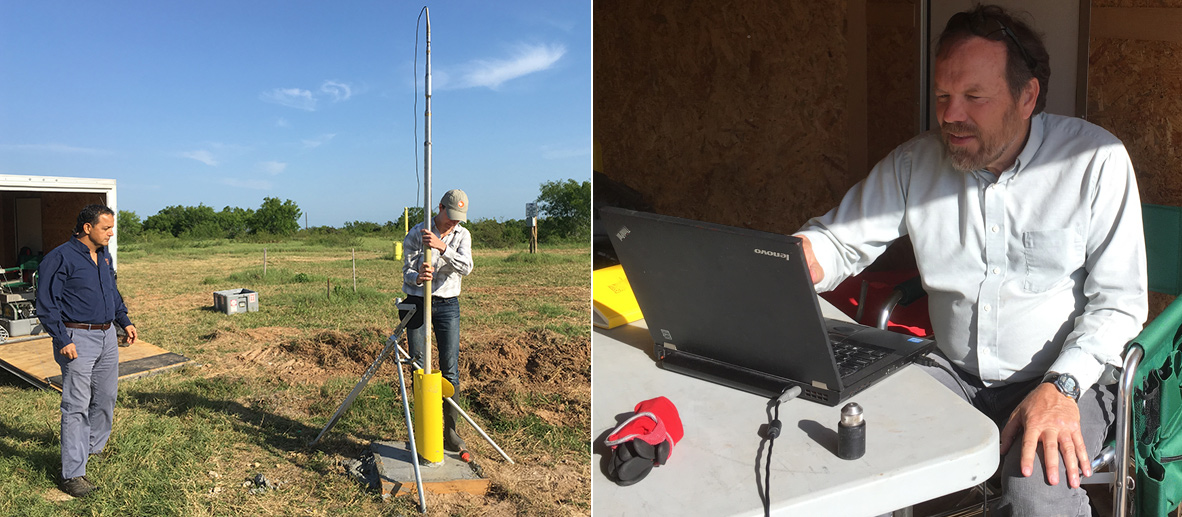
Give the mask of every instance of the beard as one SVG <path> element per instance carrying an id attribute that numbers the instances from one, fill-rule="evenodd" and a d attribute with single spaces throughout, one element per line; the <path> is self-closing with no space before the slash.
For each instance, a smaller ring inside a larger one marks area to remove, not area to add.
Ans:
<path id="1" fill-rule="evenodd" d="M 984 169 L 999 159 L 1013 143 L 1021 129 L 1018 112 L 1016 107 L 1003 115 L 1002 126 L 997 131 L 985 132 L 977 125 L 966 122 L 950 122 L 941 124 L 941 140 L 950 157 L 954 168 L 962 172 Z M 978 143 L 978 147 L 975 151 L 963 146 L 953 146 L 950 141 L 950 134 L 961 136 L 973 136 Z"/>

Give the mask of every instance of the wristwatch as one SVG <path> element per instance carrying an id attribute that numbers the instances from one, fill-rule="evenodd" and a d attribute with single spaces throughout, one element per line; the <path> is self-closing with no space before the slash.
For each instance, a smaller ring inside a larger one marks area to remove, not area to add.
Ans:
<path id="1" fill-rule="evenodd" d="M 1075 377 L 1070 374 L 1066 373 L 1048 372 L 1043 379 L 1043 383 L 1051 383 L 1063 394 L 1078 402 L 1081 395 L 1080 387 L 1078 382 Z"/>

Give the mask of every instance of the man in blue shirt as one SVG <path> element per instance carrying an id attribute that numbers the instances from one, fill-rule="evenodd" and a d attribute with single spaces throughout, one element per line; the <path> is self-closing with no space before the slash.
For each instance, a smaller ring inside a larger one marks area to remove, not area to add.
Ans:
<path id="1" fill-rule="evenodd" d="M 52 339 L 55 359 L 62 371 L 61 432 L 62 490 L 74 497 L 83 497 L 97 488 L 85 475 L 88 458 L 102 451 L 111 433 L 118 378 L 118 346 L 114 323 L 125 329 L 129 344 L 137 340 L 137 330 L 128 318 L 126 307 L 117 288 L 107 245 L 114 234 L 114 211 L 103 205 L 92 204 L 85 207 L 78 216 L 73 237 L 47 254 L 39 266 L 36 305 L 38 318 Z"/>

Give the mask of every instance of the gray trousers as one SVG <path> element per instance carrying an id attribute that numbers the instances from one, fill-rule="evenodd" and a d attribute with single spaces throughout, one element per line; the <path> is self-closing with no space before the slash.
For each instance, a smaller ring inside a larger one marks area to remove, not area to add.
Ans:
<path id="1" fill-rule="evenodd" d="M 1031 477 L 1023 477 L 1020 470 L 1021 443 L 1019 437 L 1001 460 L 1000 471 L 1003 492 L 991 515 L 1026 517 L 1061 516 L 1092 516 L 1086 492 L 1081 488 L 1069 488 L 1063 458 L 1059 458 L 1059 484 L 1052 486 L 1047 483 L 1044 470 L 1043 447 L 1039 446 Z M 941 354 L 931 354 L 933 359 L 956 373 L 968 394 L 970 403 L 994 421 L 1000 431 L 1017 405 L 1040 383 L 1041 379 L 999 387 L 987 388 L 976 377 L 953 366 Z M 1114 386 L 1093 386 L 1082 394 L 1078 403 L 1084 440 L 1089 456 L 1093 458 L 1099 453 L 1115 418 L 1115 401 Z M 927 372 L 963 399 L 965 395 L 956 379 L 940 368 L 921 366 Z"/>
<path id="2" fill-rule="evenodd" d="M 88 455 L 100 452 L 106 444 L 111 433 L 118 380 L 118 348 L 116 328 L 112 326 L 106 330 L 66 329 L 77 348 L 78 357 L 72 360 L 67 359 L 57 351 L 54 355 L 62 373 L 61 430 L 61 449 L 62 479 L 68 479 L 85 475 Z"/>

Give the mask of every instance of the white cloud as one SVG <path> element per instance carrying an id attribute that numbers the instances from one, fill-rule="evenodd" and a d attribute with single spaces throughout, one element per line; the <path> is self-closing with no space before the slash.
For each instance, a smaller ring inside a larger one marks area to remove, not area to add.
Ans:
<path id="1" fill-rule="evenodd" d="M 7 150 L 43 152 L 65 154 L 82 154 L 101 155 L 112 154 L 110 151 L 99 149 L 71 146 L 57 143 L 51 143 L 49 144 L 0 144 L 0 149 Z"/>
<path id="2" fill-rule="evenodd" d="M 493 60 L 477 60 L 463 67 L 455 88 L 484 87 L 495 89 L 505 82 L 530 74 L 548 69 L 564 56 L 567 49 L 562 45 L 519 45 L 516 49 L 514 55 L 507 59 Z"/>
<path id="3" fill-rule="evenodd" d="M 285 171 L 287 164 L 283 162 L 275 161 L 267 161 L 259 163 L 259 168 L 264 172 L 272 176 L 277 175 Z"/>
<path id="4" fill-rule="evenodd" d="M 295 88 L 277 88 L 260 94 L 260 98 L 265 101 L 289 107 L 311 111 L 315 111 L 317 102 L 316 98 L 311 91 Z"/>
<path id="5" fill-rule="evenodd" d="M 222 178 L 220 183 L 237 188 L 243 188 L 257 190 L 267 190 L 271 188 L 272 184 L 270 181 L 233 178 Z"/>
<path id="6" fill-rule="evenodd" d="M 311 139 L 305 139 L 301 142 L 304 148 L 309 149 L 314 149 L 333 139 L 337 135 L 333 134 L 323 134 L 319 136 Z"/>
<path id="7" fill-rule="evenodd" d="M 195 151 L 189 151 L 180 153 L 181 157 L 189 158 L 206 164 L 210 166 L 217 166 L 219 163 L 212 153 L 206 150 L 197 150 Z"/>
<path id="8" fill-rule="evenodd" d="M 326 95 L 331 97 L 334 103 L 347 100 L 352 96 L 352 88 L 347 84 L 331 80 L 323 82 L 319 90 Z"/>
<path id="9" fill-rule="evenodd" d="M 316 111 L 320 100 L 325 99 L 333 103 L 345 101 L 352 97 L 354 89 L 350 84 L 335 80 L 325 80 L 316 92 L 299 88 L 277 88 L 259 94 L 262 100 L 284 106 L 310 111 Z M 280 127 L 286 127 L 287 121 L 280 118 Z"/>
<path id="10" fill-rule="evenodd" d="M 290 126 L 290 125 L 289 121 L 285 118 L 281 117 L 275 121 L 275 125 L 276 127 L 285 128 Z"/>

